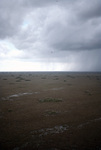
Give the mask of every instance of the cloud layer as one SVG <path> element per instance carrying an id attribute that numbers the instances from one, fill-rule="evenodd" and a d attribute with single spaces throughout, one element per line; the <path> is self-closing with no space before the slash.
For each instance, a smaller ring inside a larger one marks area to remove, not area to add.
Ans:
<path id="1" fill-rule="evenodd" d="M 8 66 L 8 70 L 15 70 L 6 62 L 9 61 L 12 65 L 12 61 L 16 66 L 16 61 L 22 64 L 26 63 L 32 63 L 30 70 L 37 70 L 32 67 L 37 63 L 39 65 L 38 70 L 56 70 L 69 71 L 67 70 L 74 71 L 101 71 L 101 65 L 100 61 L 101 53 L 101 0 L 94 0 L 90 1 L 84 0 L 52 0 L 16 0 L 0 0 L 0 57 L 2 65 L 0 68 L 0 70 L 7 70 L 7 64 Z M 28 66 L 23 69 L 25 70 L 29 70 Z M 18 67 L 18 70 L 21 70 L 21 68 Z"/>

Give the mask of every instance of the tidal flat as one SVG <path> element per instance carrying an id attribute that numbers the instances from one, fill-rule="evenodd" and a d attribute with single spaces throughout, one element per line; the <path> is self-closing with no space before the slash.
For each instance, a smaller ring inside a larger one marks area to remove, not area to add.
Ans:
<path id="1" fill-rule="evenodd" d="M 101 72 L 0 72 L 0 150 L 100 150 L 101 148 Z"/>

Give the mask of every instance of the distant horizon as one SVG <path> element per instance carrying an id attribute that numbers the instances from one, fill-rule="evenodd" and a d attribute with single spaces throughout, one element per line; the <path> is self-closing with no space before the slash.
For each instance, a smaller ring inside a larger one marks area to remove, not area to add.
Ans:
<path id="1" fill-rule="evenodd" d="M 100 73 L 101 71 L 0 71 L 0 73 L 7 72 L 66 72 L 70 73 L 68 72 L 72 73 L 81 72 L 82 73 L 83 72 L 87 73 L 91 73 L 95 72 L 93 73 L 98 72 Z"/>

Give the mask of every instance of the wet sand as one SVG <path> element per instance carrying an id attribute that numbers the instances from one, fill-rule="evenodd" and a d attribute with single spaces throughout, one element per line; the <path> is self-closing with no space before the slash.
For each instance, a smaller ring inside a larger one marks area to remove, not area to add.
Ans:
<path id="1" fill-rule="evenodd" d="M 95 72 L 96 73 L 90 72 L 54 72 L 1 72 L 0 75 L 0 150 L 100 150 L 101 148 L 101 73 Z"/>

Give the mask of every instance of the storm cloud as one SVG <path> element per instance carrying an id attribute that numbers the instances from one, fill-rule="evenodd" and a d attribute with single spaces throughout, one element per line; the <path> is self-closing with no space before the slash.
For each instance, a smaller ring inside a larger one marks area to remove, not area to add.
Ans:
<path id="1" fill-rule="evenodd" d="M 0 61 L 2 65 L 0 68 L 0 70 L 7 70 L 7 64 L 10 71 L 14 70 L 11 66 L 12 63 L 16 64 L 16 61 L 22 64 L 27 63 L 27 62 L 32 64 L 31 71 L 36 70 L 33 66 L 37 63 L 41 66 L 37 70 L 51 71 L 59 70 L 60 71 L 101 71 L 101 65 L 100 61 L 101 53 L 101 0 L 95 0 L 89 1 L 85 0 L 50 0 L 6 0 L 0 0 Z M 24 70 L 29 70 L 27 66 Z M 18 66 L 17 70 L 21 70 Z"/>

